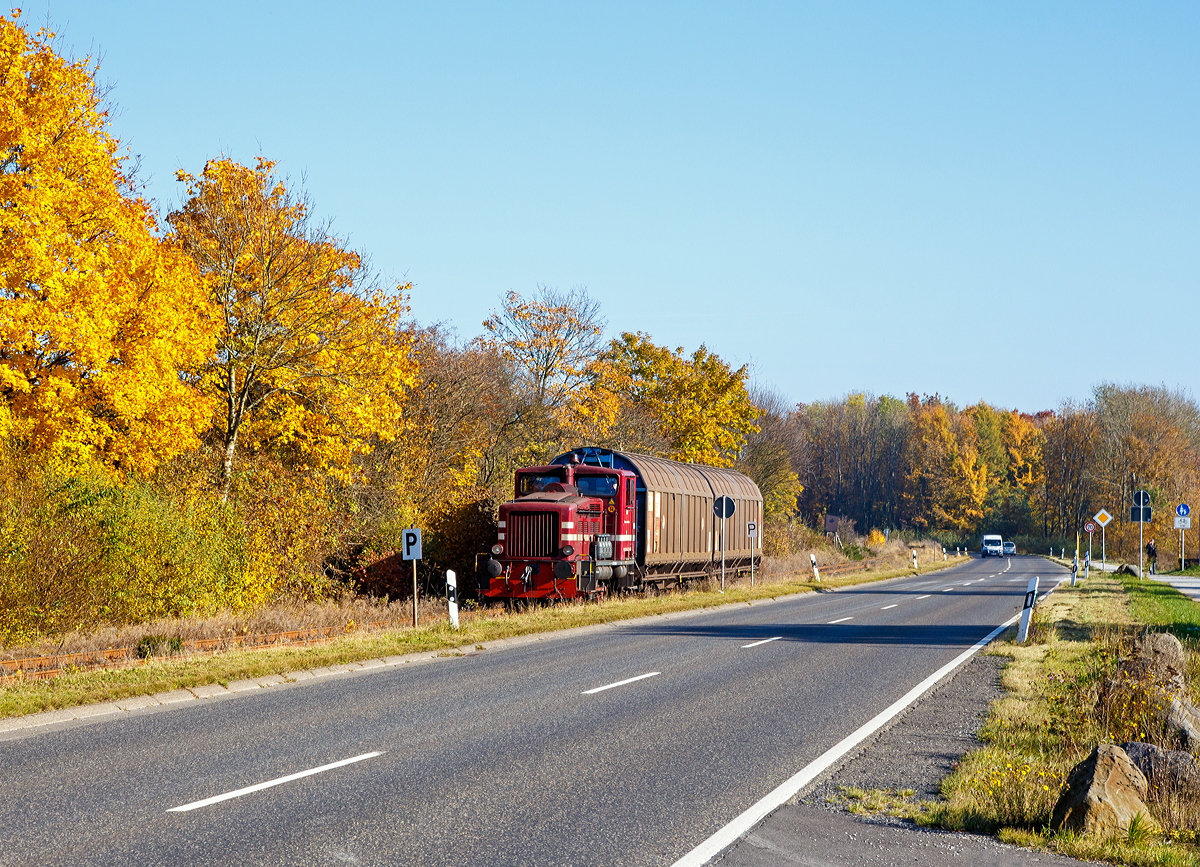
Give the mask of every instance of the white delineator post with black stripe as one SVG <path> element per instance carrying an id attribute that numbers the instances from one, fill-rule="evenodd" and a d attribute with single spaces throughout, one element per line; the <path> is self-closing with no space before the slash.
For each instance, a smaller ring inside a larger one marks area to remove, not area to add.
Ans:
<path id="1" fill-rule="evenodd" d="M 810 559 L 815 581 L 816 583 L 820 583 L 820 578 L 819 571 L 815 554 L 810 553 Z"/>
<path id="2" fill-rule="evenodd" d="M 1023 643 L 1027 641 L 1029 626 L 1032 612 L 1037 600 L 1037 595 L 1039 580 L 1038 576 L 1034 576 L 1030 580 L 1024 602 L 1024 606 L 1021 614 L 1018 635 L 1018 643 Z"/>
<path id="3" fill-rule="evenodd" d="M 449 618 L 452 628 L 459 629 L 458 597 L 457 592 L 456 573 L 452 570 L 447 570 L 446 574 L 447 588 L 447 597 Z"/>

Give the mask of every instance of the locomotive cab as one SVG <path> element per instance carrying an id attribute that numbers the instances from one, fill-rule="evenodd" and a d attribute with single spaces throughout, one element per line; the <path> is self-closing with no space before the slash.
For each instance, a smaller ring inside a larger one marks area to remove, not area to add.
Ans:
<path id="1" fill-rule="evenodd" d="M 480 589 L 483 598 L 572 598 L 597 595 L 606 591 L 611 582 L 623 580 L 635 565 L 633 540 L 635 476 L 626 470 L 570 464 L 526 468 L 516 472 L 514 500 L 501 506 L 497 541 L 486 564 L 486 582 Z"/>

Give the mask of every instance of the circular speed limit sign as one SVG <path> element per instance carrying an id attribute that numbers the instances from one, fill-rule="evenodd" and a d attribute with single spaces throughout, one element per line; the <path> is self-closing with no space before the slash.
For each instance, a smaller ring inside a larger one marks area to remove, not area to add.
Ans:
<path id="1" fill-rule="evenodd" d="M 1085 531 L 1090 534 L 1094 533 L 1096 527 L 1095 523 L 1088 521 L 1084 526 Z"/>

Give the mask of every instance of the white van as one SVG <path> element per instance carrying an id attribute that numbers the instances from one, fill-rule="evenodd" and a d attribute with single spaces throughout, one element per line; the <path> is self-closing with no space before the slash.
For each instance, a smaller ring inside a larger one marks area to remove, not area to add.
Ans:
<path id="1" fill-rule="evenodd" d="M 982 538 L 981 553 L 981 557 L 995 556 L 999 557 L 1003 557 L 1003 541 L 1001 535 L 984 535 Z"/>

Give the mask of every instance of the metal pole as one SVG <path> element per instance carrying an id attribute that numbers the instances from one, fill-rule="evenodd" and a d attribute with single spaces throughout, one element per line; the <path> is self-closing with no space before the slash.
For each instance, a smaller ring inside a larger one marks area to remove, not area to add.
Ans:
<path id="1" fill-rule="evenodd" d="M 724 519 L 722 516 L 720 533 L 721 567 L 721 587 L 719 592 L 724 593 L 725 583 L 725 566 Z"/>
<path id="2" fill-rule="evenodd" d="M 751 585 L 753 589 L 755 583 L 754 570 L 754 560 L 755 538 L 753 535 L 750 539 L 751 549 Z"/>
<path id="3" fill-rule="evenodd" d="M 1106 572 L 1106 528 L 1102 525 L 1102 573 Z"/>
<path id="4" fill-rule="evenodd" d="M 1144 566 L 1143 565 L 1143 556 L 1144 552 L 1143 541 L 1143 531 L 1144 523 L 1141 519 L 1144 514 L 1141 510 L 1144 507 L 1139 507 L 1139 571 L 1139 580 L 1141 580 Z"/>
<path id="5" fill-rule="evenodd" d="M 418 624 L 417 621 L 417 602 L 418 598 L 417 593 L 417 560 L 413 559 L 412 563 L 413 567 L 413 582 L 412 613 L 413 627 L 416 628 Z"/>
<path id="6" fill-rule="evenodd" d="M 1181 573 L 1185 568 L 1184 547 L 1184 531 L 1182 527 L 1180 530 L 1180 535 L 1181 539 L 1180 544 L 1180 558 L 1181 562 L 1180 569 Z"/>

